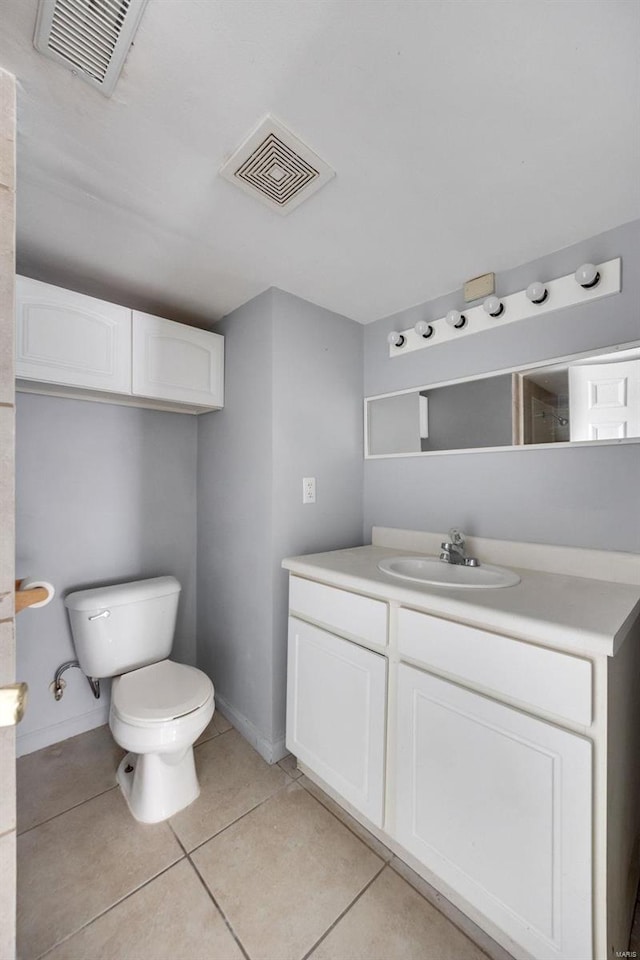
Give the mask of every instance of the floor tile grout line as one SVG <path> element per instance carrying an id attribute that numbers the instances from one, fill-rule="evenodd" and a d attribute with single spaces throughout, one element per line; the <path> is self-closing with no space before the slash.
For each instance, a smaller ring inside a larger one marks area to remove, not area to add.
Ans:
<path id="1" fill-rule="evenodd" d="M 178 835 L 172 825 L 169 817 L 166 822 L 181 849 L 183 850 L 185 857 L 190 856 L 186 848 L 180 839 Z"/>
<path id="2" fill-rule="evenodd" d="M 276 766 L 280 768 L 293 782 L 297 782 L 301 779 L 303 775 L 301 771 L 296 768 L 297 776 L 295 776 L 283 767 L 281 765 L 282 761 L 278 761 L 272 766 Z"/>
<path id="3" fill-rule="evenodd" d="M 197 876 L 214 906 L 219 913 L 233 938 L 246 960 L 251 960 L 250 956 L 226 915 L 221 906 L 216 899 L 198 868 L 189 855 L 187 855 L 187 859 L 193 868 Z"/>
<path id="4" fill-rule="evenodd" d="M 189 850 L 188 850 L 181 844 L 185 850 L 188 857 L 189 857 L 213 839 L 218 837 L 228 829 L 240 821 L 288 787 L 296 781 L 292 781 L 289 783 L 285 783 L 270 795 L 261 800 L 253 806 L 207 838 Z"/>
<path id="5" fill-rule="evenodd" d="M 393 871 L 398 876 L 403 880 L 424 900 L 449 922 L 471 942 L 484 954 L 491 960 L 491 955 L 457 923 L 450 917 L 435 903 L 423 894 L 421 890 L 409 880 L 400 873 L 393 865 L 393 859 L 396 858 L 404 863 L 404 861 L 390 850 L 390 848 L 385 848 L 390 852 L 391 856 L 389 860 L 384 861 L 384 865 L 388 865 Z M 309 795 L 315 799 L 335 818 L 373 853 L 381 859 L 383 859 L 377 851 L 372 847 L 347 824 L 328 806 L 318 797 L 303 783 L 299 783 L 300 777 L 297 781 L 302 788 L 306 790 Z M 384 846 L 382 841 L 377 842 Z M 363 830 L 367 828 L 361 825 Z M 455 904 L 451 904 L 456 910 Z"/>
<path id="6" fill-rule="evenodd" d="M 492 960 L 492 955 L 488 953 L 486 949 L 480 945 L 474 937 L 449 915 L 435 902 L 424 894 L 411 880 L 406 877 L 393 865 L 393 861 L 389 861 L 388 865 L 393 872 L 405 882 L 429 904 L 434 909 L 463 935 L 479 950 L 490 960 Z M 462 913 L 456 905 L 433 887 L 434 891 L 438 894 L 452 906 L 454 910 Z M 402 858 L 394 854 L 394 858 L 405 864 Z M 481 933 L 488 937 L 491 936 L 479 927 Z M 506 950 L 501 945 L 494 941 L 500 950 Z M 416 874 L 419 878 L 428 884 L 430 882 Z M 475 923 L 472 919 L 463 914 L 471 923 Z M 408 864 L 404 865 L 413 870 Z"/>
<path id="7" fill-rule="evenodd" d="M 325 803 L 318 797 L 303 783 L 299 779 L 295 781 L 314 799 L 319 803 L 340 823 L 355 837 L 366 846 L 368 850 L 374 854 L 385 863 L 390 863 L 395 854 L 383 842 L 378 840 L 372 833 L 371 836 L 392 855 L 387 860 L 372 846 L 357 833 L 351 826 L 346 823 Z M 368 829 L 361 824 L 363 831 Z M 351 816 L 345 809 L 347 815 Z"/>
<path id="8" fill-rule="evenodd" d="M 80 801 L 65 809 L 45 819 L 22 831 L 17 830 L 17 836 L 21 837 L 71 811 L 76 809 L 89 802 L 107 794 L 118 787 L 117 781 L 110 787 L 92 796 Z"/>
<path id="9" fill-rule="evenodd" d="M 200 742 L 194 743 L 194 750 L 199 747 L 209 742 L 214 739 L 216 739 L 235 729 L 232 725 L 227 730 L 221 731 L 216 731 L 212 735 L 207 737 L 205 740 L 201 740 Z"/>
<path id="10" fill-rule="evenodd" d="M 332 923 L 322 935 L 312 946 L 303 957 L 302 960 L 307 960 L 317 948 L 355 905 L 378 878 L 388 865 L 385 861 L 380 868 Z"/>
<path id="11" fill-rule="evenodd" d="M 190 855 L 211 840 L 239 821 L 295 782 L 288 777 L 289 782 L 283 784 L 272 794 L 258 803 L 199 845 L 188 851 L 179 837 L 169 819 L 166 821 L 183 854 L 161 871 L 144 882 L 110 905 L 105 909 L 47 949 L 45 953 L 39 955 L 38 960 L 42 960 L 57 947 L 128 899 L 177 864 L 185 859 L 191 864 L 210 898 L 220 913 L 231 934 L 241 950 L 246 960 L 250 960 L 249 956 L 223 911 L 204 881 Z M 100 796 L 104 795 L 117 787 L 117 782 L 114 786 L 63 811 L 25 831 L 24 834 L 28 833 L 40 826 Z M 216 736 L 221 736 L 230 731 L 225 731 Z"/>
<path id="12" fill-rule="evenodd" d="M 21 831 L 16 825 L 15 831 L 17 836 L 21 837 L 43 825 L 77 808 L 90 801 L 102 796 L 118 787 L 118 783 L 116 781 L 112 786 L 107 788 L 72 805 L 42 820 Z M 223 735 L 229 731 L 217 732 L 212 736 L 201 742 L 196 746 L 201 746 Z"/>
<path id="13" fill-rule="evenodd" d="M 185 855 L 180 857 L 130 891 L 105 909 L 98 913 L 85 923 L 65 936 L 47 949 L 44 953 L 38 955 L 37 960 L 43 960 L 47 956 L 55 949 L 89 926 L 93 923 L 107 914 L 154 881 L 166 873 L 176 865 L 184 860 L 189 858 Z"/>
<path id="14" fill-rule="evenodd" d="M 205 739 L 201 740 L 198 737 L 198 741 L 194 743 L 193 747 L 195 751 L 195 749 L 223 735 L 229 731 L 216 731 L 211 735 L 206 737 Z"/>

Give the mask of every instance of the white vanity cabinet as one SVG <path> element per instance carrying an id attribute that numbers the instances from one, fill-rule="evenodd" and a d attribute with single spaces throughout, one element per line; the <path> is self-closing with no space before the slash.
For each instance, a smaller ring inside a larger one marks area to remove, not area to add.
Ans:
<path id="1" fill-rule="evenodd" d="M 224 339 L 221 335 L 139 312 L 21 276 L 16 278 L 16 372 L 17 390 L 190 413 L 201 413 L 222 408 L 224 404 Z"/>
<path id="2" fill-rule="evenodd" d="M 418 669 L 401 663 L 398 668 L 394 837 L 401 845 L 535 957 L 589 958 L 592 954 L 592 892 L 591 741 Z"/>
<path id="3" fill-rule="evenodd" d="M 223 407 L 224 361 L 224 338 L 220 335 L 133 310 L 132 317 L 133 347 L 132 392 L 137 396 L 168 400 L 215 408 Z"/>
<path id="4" fill-rule="evenodd" d="M 616 581 L 606 575 L 615 556 L 574 550 L 566 562 L 570 570 L 598 569 L 603 578 L 520 569 L 522 583 L 510 589 L 449 595 L 386 581 L 377 567 L 385 552 L 375 545 L 283 561 L 291 574 L 287 703 L 287 746 L 305 773 L 518 960 L 612 960 L 626 951 L 640 873 L 638 854 L 640 847 L 640 588 L 633 579 Z M 401 531 L 383 531 L 387 550 L 389 537 L 402 537 Z"/>
<path id="5" fill-rule="evenodd" d="M 382 827 L 383 805 L 387 660 L 380 655 L 295 618 L 289 617 L 287 724 L 287 748 L 374 824 Z"/>
<path id="6" fill-rule="evenodd" d="M 16 376 L 23 379 L 124 394 L 131 394 L 131 313 L 129 309 L 41 282 L 18 276 L 16 280 Z"/>

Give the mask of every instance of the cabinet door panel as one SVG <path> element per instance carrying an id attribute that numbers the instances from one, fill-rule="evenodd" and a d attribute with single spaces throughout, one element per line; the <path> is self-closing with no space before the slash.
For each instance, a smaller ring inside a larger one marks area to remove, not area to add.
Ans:
<path id="1" fill-rule="evenodd" d="M 591 745 L 588 740 L 405 665 L 400 665 L 398 677 L 398 772 L 396 788 L 396 839 L 406 848 L 534 956 L 585 959 L 592 956 L 591 913 Z"/>
<path id="2" fill-rule="evenodd" d="M 16 285 L 16 376 L 21 379 L 68 385 L 127 394 L 131 394 L 131 313 L 129 309 L 19 276 Z"/>
<path id="3" fill-rule="evenodd" d="M 137 395 L 211 407 L 223 407 L 223 350 L 224 338 L 220 335 L 161 318 L 133 311 L 133 393 Z"/>
<path id="4" fill-rule="evenodd" d="M 378 826 L 382 825 L 383 799 L 386 675 L 386 658 L 294 618 L 289 619 L 289 631 L 287 718 L 287 747 L 297 757 Z"/>

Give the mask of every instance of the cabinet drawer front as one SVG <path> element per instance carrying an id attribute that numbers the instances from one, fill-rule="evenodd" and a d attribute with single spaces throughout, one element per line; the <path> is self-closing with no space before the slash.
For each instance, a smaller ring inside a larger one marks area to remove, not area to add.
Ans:
<path id="1" fill-rule="evenodd" d="M 397 720 L 396 840 L 536 958 L 588 958 L 592 956 L 591 927 L 591 786 L 592 746 L 587 739 L 401 663 L 398 673 Z"/>
<path id="2" fill-rule="evenodd" d="M 400 653 L 435 670 L 444 672 L 579 724 L 590 725 L 592 721 L 592 664 L 586 660 L 407 609 L 399 610 L 398 643 Z"/>
<path id="3" fill-rule="evenodd" d="M 46 382 L 127 394 L 131 394 L 131 313 L 129 309 L 24 277 L 16 277 L 16 376 L 26 380 Z"/>
<path id="4" fill-rule="evenodd" d="M 387 644 L 387 603 L 294 576 L 290 576 L 289 603 L 292 613 L 318 622 L 343 635 L 382 646 Z"/>
<path id="5" fill-rule="evenodd" d="M 383 817 L 386 680 L 386 658 L 297 619 L 289 618 L 287 709 L 287 748 L 377 826 L 381 826 Z"/>
<path id="6" fill-rule="evenodd" d="M 224 339 L 221 335 L 143 313 L 133 310 L 133 393 L 137 395 L 211 407 L 223 407 L 224 359 Z"/>

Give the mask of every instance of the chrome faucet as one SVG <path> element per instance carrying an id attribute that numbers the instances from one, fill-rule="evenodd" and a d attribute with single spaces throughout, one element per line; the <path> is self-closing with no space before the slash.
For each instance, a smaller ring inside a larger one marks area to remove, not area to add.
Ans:
<path id="1" fill-rule="evenodd" d="M 479 560 L 475 558 L 465 556 L 465 539 L 463 533 L 456 528 L 452 528 L 449 532 L 449 540 L 441 543 L 441 547 L 440 560 L 452 564 L 470 566 L 474 567 L 480 565 Z"/>

